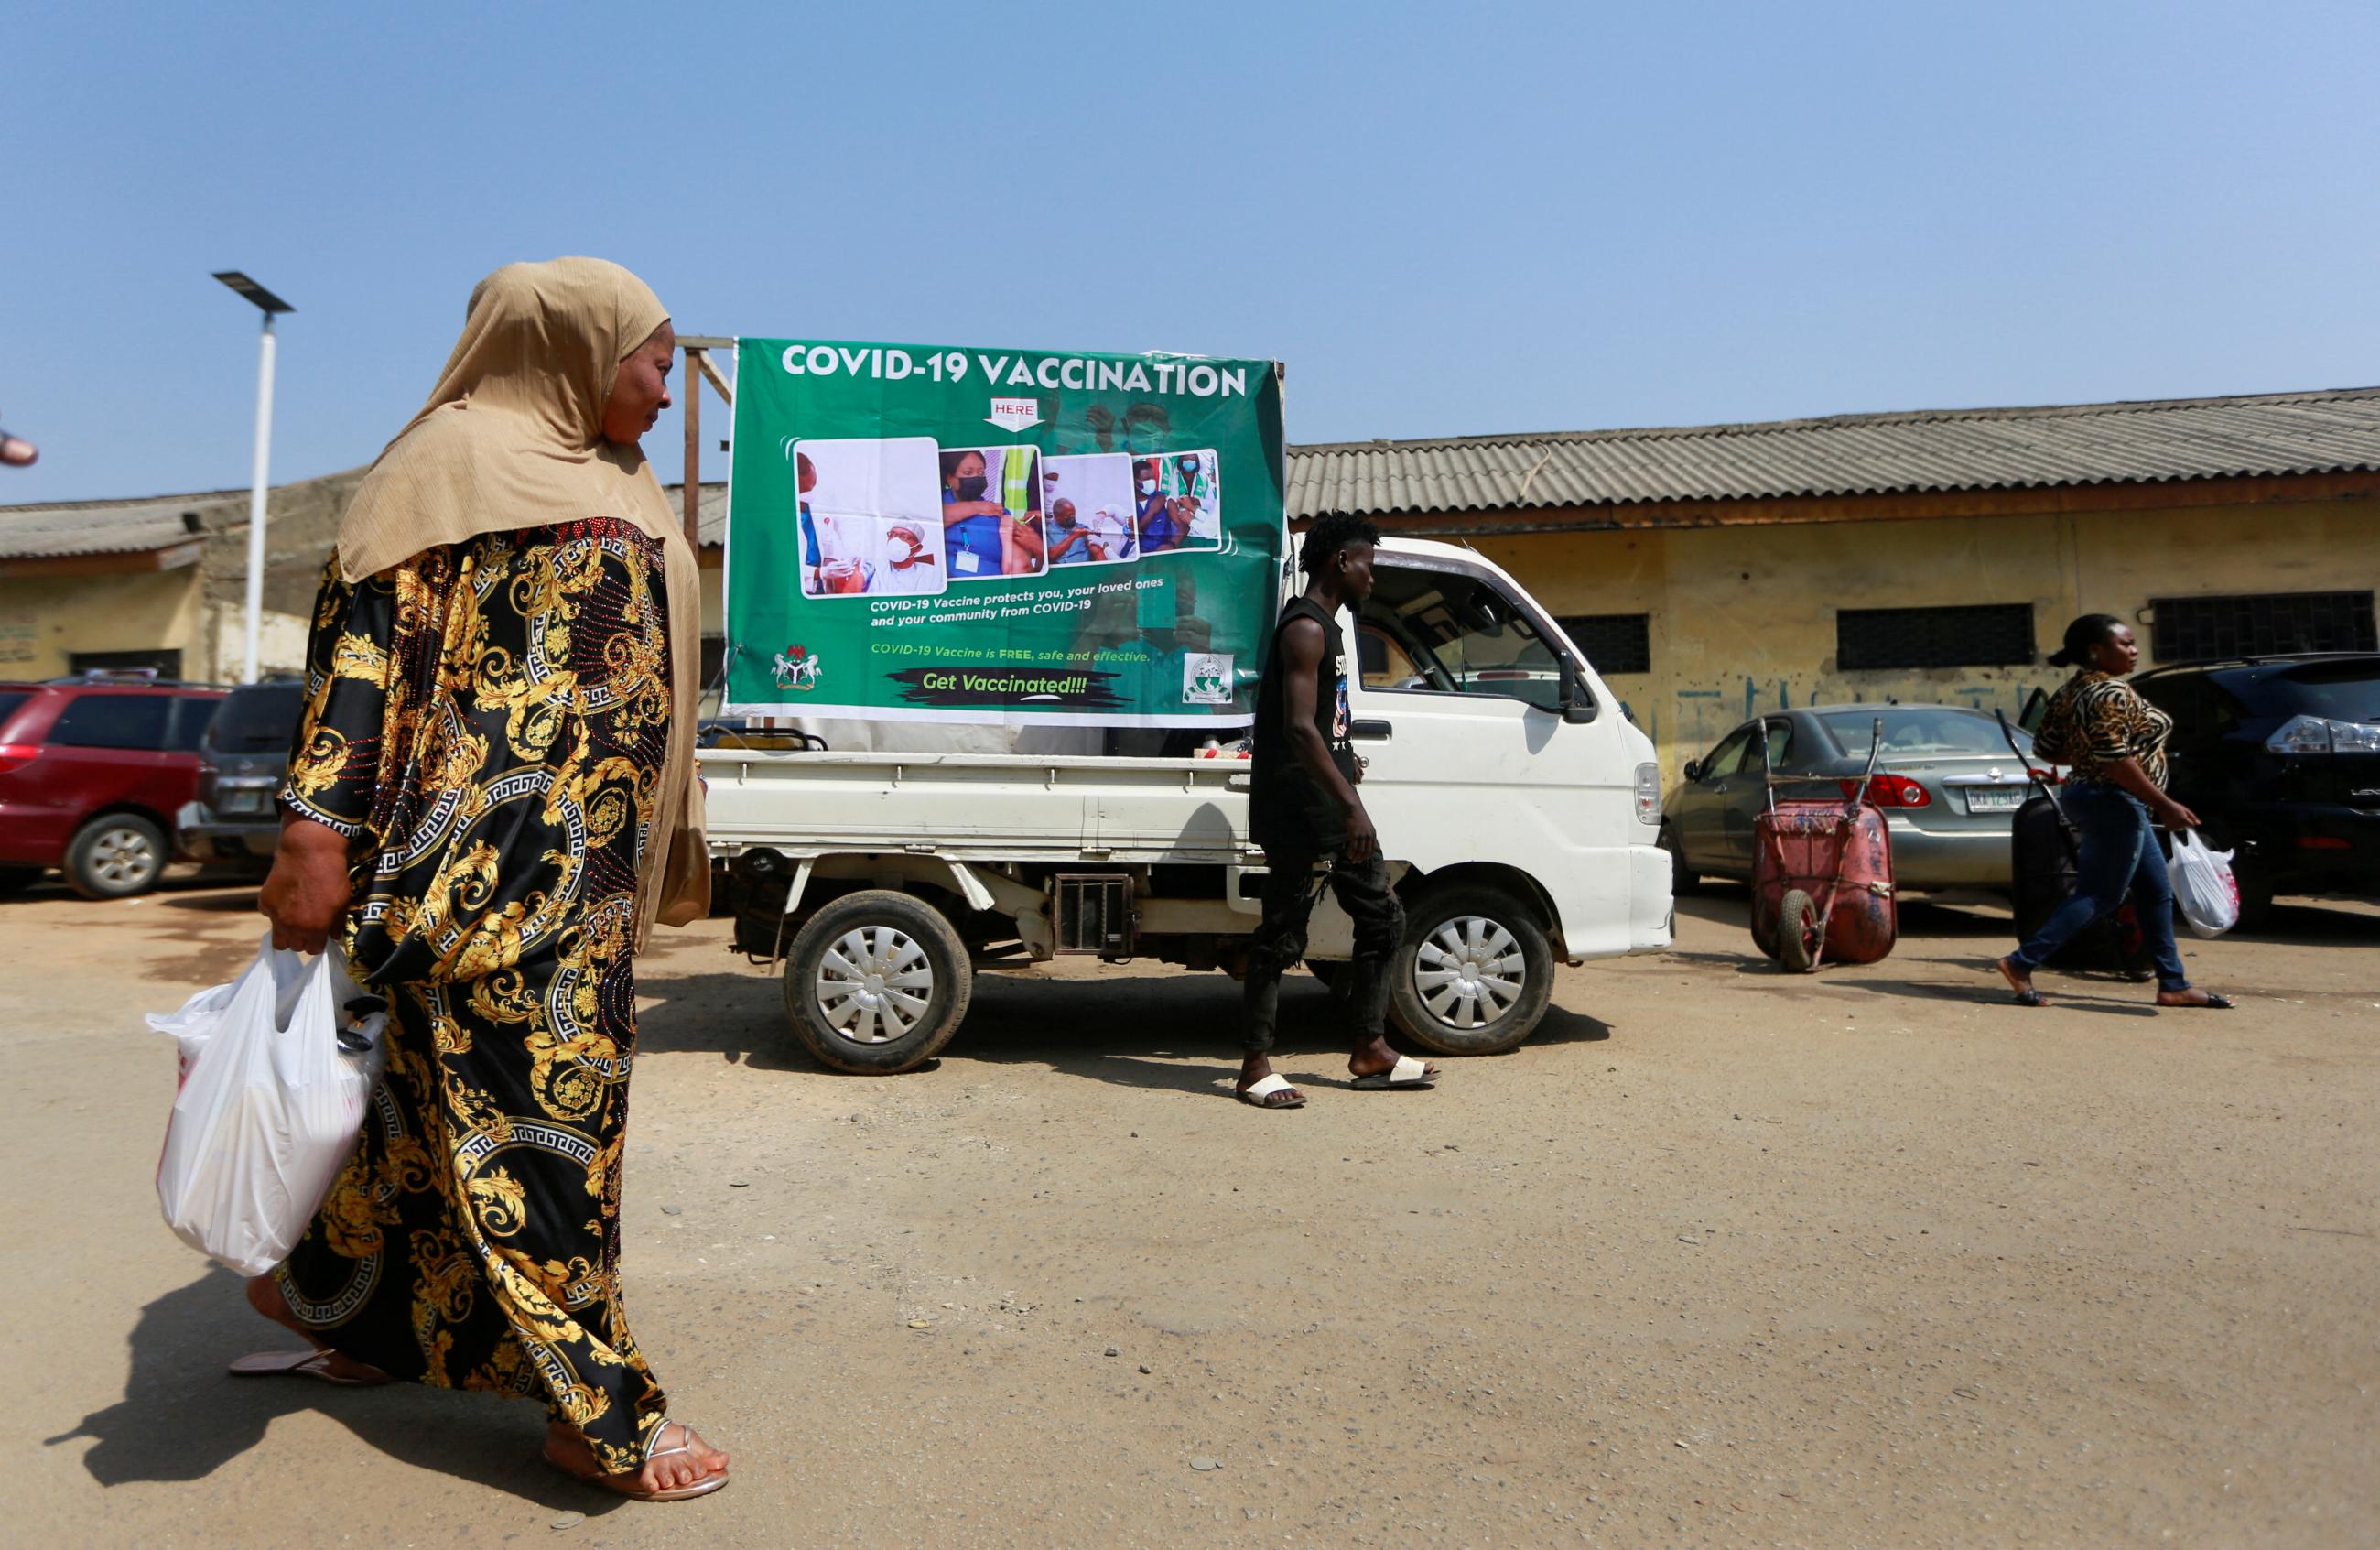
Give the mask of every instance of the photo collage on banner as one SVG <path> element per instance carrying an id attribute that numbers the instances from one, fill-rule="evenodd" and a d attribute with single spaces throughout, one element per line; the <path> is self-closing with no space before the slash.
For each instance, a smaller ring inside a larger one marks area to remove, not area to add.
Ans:
<path id="1" fill-rule="evenodd" d="M 1044 575 L 1056 567 L 1117 564 L 1221 547 L 1223 532 L 1219 458 L 1213 447 L 1149 454 L 1045 455 L 1030 445 L 950 447 L 916 437 L 804 439 L 791 447 L 792 474 L 798 495 L 802 592 L 811 597 L 927 595 L 975 582 Z"/>

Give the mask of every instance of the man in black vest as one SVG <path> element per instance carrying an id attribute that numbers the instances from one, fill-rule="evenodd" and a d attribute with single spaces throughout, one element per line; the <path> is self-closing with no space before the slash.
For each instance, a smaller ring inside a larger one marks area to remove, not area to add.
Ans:
<path id="1" fill-rule="evenodd" d="M 1299 558 L 1308 584 L 1283 610 L 1259 684 L 1253 740 L 1249 830 L 1266 854 L 1268 876 L 1245 988 L 1244 1022 L 1245 1058 L 1236 1089 L 1242 1101 L 1269 1109 L 1303 1106 L 1305 1096 L 1270 1068 L 1281 976 L 1305 956 L 1308 918 L 1323 885 L 1316 868 L 1327 864 L 1327 884 L 1353 922 L 1354 953 L 1346 1007 L 1355 1045 L 1348 1066 L 1359 1090 L 1424 1088 L 1435 1081 L 1437 1068 L 1390 1051 L 1383 1036 L 1389 962 L 1403 934 L 1404 915 L 1391 887 L 1376 831 L 1355 789 L 1362 772 L 1349 738 L 1349 654 L 1336 616 L 1371 594 L 1378 528 L 1361 518 L 1337 515 L 1321 518 L 1305 534 Z"/>

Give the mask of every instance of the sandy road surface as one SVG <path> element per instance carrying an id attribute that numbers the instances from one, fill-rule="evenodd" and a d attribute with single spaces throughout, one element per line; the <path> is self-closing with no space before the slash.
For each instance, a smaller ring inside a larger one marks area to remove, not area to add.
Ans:
<path id="1" fill-rule="evenodd" d="M 409 1545 L 2037 1544 L 2356 1545 L 2380 1535 L 2380 913 L 2344 907 L 2286 910 L 2282 937 L 2191 945 L 2195 972 L 2241 996 L 2240 1012 L 2150 1014 L 2139 986 L 2044 980 L 2082 993 L 2040 1014 L 1986 1003 L 2004 916 L 1921 908 L 1886 964 L 1788 980 L 1751 958 L 1739 897 L 1690 904 L 1676 956 L 1564 970 L 1548 1031 L 1514 1056 L 1457 1063 L 1434 1094 L 1343 1092 L 1327 1036 L 1293 1037 L 1285 1068 L 1313 1089 L 1303 1113 L 1259 1114 L 1223 1098 L 1235 988 L 1220 977 L 1133 970 L 989 979 L 975 1019 L 937 1070 L 876 1081 L 818 1073 L 783 1038 L 773 983 L 723 951 L 720 925 L 675 934 L 650 960 L 627 1186 L 627 1281 L 640 1335 L 682 1412 L 735 1452 L 735 1483 L 709 1501 L 670 1507 L 613 1503 L 537 1465 L 538 1411 L 480 1397 L 223 1379 L 226 1357 L 285 1343 L 157 1222 L 151 1177 L 173 1059 L 137 1019 L 235 970 L 253 945 L 252 893 L 186 887 L 140 902 L 89 906 L 53 891 L 0 903 L 0 1159 L 12 1355 L 0 1544 L 69 1545 Z M 1319 1020 L 1328 1004 L 1299 986 L 1284 1008 Z"/>

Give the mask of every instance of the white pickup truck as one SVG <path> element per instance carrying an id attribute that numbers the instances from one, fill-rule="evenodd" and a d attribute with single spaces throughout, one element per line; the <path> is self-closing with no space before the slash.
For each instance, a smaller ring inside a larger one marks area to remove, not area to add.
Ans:
<path id="1" fill-rule="evenodd" d="M 1080 954 L 1241 971 L 1258 917 L 1264 855 L 1246 836 L 1247 762 L 1213 748 L 1187 756 L 855 752 L 718 748 L 700 752 L 712 856 L 741 951 L 784 963 L 785 1008 L 802 1043 L 827 1066 L 861 1074 L 907 1071 L 937 1055 L 962 1025 L 977 970 Z M 1548 1007 L 1555 963 L 1666 949 L 1671 941 L 1671 860 L 1657 846 L 1660 793 L 1654 749 L 1556 624 L 1506 572 L 1467 548 L 1394 539 L 1378 549 L 1376 591 L 1351 629 L 1362 673 L 1351 689 L 1351 732 L 1366 764 L 1361 788 L 1410 919 L 1391 970 L 1391 1017 L 1413 1041 L 1439 1055 L 1496 1054 L 1525 1040 Z M 1351 953 L 1351 923 L 1327 895 L 1312 920 L 1307 962 L 1326 981 Z M 1118 733 L 1111 740 L 1163 748 L 1164 733 Z"/>

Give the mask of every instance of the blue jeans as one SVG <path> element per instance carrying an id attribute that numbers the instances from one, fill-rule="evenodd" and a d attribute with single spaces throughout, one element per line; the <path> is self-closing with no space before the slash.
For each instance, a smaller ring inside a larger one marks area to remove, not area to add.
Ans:
<path id="1" fill-rule="evenodd" d="M 2010 958 L 2028 975 L 2089 924 L 2120 908 L 2128 891 L 2133 893 L 2140 925 L 2154 957 L 2160 990 L 2175 993 L 2190 987 L 2174 936 L 2172 892 L 2167 863 L 2154 836 L 2145 804 L 2119 787 L 2100 782 L 2080 782 L 2070 787 L 2060 799 L 2064 812 L 2081 832 L 2075 890 L 2049 916 L 2037 934 Z"/>

